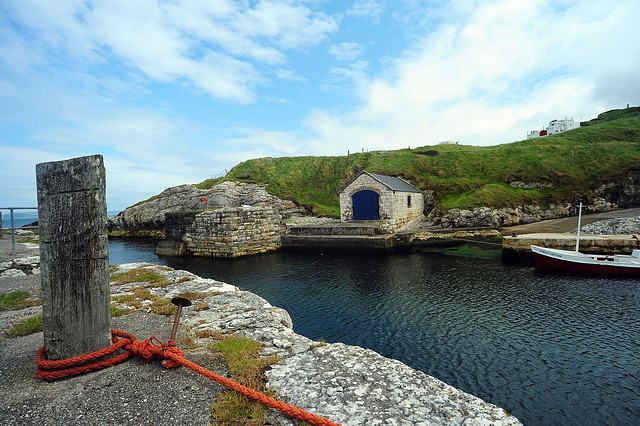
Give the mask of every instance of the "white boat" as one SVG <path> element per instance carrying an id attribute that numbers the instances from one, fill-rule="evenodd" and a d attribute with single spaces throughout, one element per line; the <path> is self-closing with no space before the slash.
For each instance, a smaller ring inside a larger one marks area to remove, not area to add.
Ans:
<path id="1" fill-rule="evenodd" d="M 578 273 L 615 275 L 640 276 L 640 250 L 633 250 L 632 255 L 624 255 L 620 254 L 610 255 L 594 255 L 581 253 L 577 251 L 553 249 L 531 245 L 536 263 L 539 268 Z"/>
<path id="2" fill-rule="evenodd" d="M 579 215 L 576 246 L 576 250 L 564 250 L 547 248 L 531 245 L 531 249 L 534 255 L 536 263 L 539 268 L 578 273 L 635 276 L 640 276 L 640 250 L 633 250 L 631 255 L 616 254 L 612 255 L 604 255 L 586 254 L 579 252 L 580 227 L 582 202 Z"/>

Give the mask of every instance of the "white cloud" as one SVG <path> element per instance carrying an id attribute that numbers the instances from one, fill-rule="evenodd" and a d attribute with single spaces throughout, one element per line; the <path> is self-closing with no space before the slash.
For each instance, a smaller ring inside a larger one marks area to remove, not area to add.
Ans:
<path id="1" fill-rule="evenodd" d="M 224 145 L 230 148 L 234 151 L 234 156 L 241 156 L 246 154 L 251 156 L 245 158 L 255 158 L 263 156 L 289 156 L 298 154 L 305 142 L 302 134 L 298 132 L 273 130 L 256 128 L 240 128 L 235 131 L 236 135 L 223 141 Z"/>
<path id="2" fill-rule="evenodd" d="M 580 2 L 556 11 L 550 3 L 530 0 L 507 0 L 485 4 L 473 2 L 465 17 L 442 25 L 422 38 L 416 47 L 391 63 L 387 74 L 368 80 L 360 79 L 367 85 L 361 88 L 366 94 L 366 102 L 348 111 L 312 111 L 304 123 L 327 146 L 332 146 L 334 152 L 340 152 L 350 141 L 371 149 L 404 147 L 438 143 L 443 140 L 454 140 L 473 145 L 488 145 L 524 139 L 528 128 L 546 124 L 551 119 L 575 115 L 589 116 L 602 110 L 604 102 L 592 102 L 593 91 L 607 92 L 609 100 L 618 99 L 621 92 L 639 80 L 632 74 L 637 67 L 619 68 L 638 58 L 639 46 L 628 41 L 640 39 L 639 27 L 631 22 L 639 15 L 631 9 L 633 1 L 621 4 L 616 8 L 596 2 Z M 594 76 L 626 75 L 624 83 L 594 85 Z M 534 126 L 531 119 L 539 110 L 547 113 L 545 121 Z M 625 33 L 617 28 L 622 22 Z"/>
<path id="3" fill-rule="evenodd" d="M 360 99 L 366 99 L 366 94 L 370 80 L 370 76 L 366 73 L 369 65 L 367 61 L 358 60 L 349 64 L 348 66 L 332 68 L 327 81 L 320 86 L 324 91 L 335 93 L 354 95 Z"/>
<path id="4" fill-rule="evenodd" d="M 344 42 L 337 45 L 332 45 L 329 50 L 330 54 L 340 61 L 352 61 L 356 59 L 363 53 L 364 49 L 359 43 L 349 42 Z"/>
<path id="5" fill-rule="evenodd" d="M 599 73 L 595 81 L 592 93 L 594 101 L 602 103 L 606 105 L 616 105 L 623 107 L 628 104 L 633 106 L 638 104 L 640 99 L 640 66 L 633 68 L 633 67 L 604 71 Z"/>
<path id="6" fill-rule="evenodd" d="M 128 67 L 141 73 L 151 80 L 170 83 L 182 80 L 213 97 L 243 103 L 255 101 L 254 86 L 265 83 L 266 79 L 258 69 L 258 65 L 286 64 L 287 60 L 286 51 L 319 44 L 338 28 L 338 19 L 289 0 L 260 1 L 254 4 L 243 1 L 220 0 L 216 2 L 185 2 L 149 0 L 132 1 L 120 0 L 96 0 L 91 2 L 65 2 L 61 5 L 45 1 L 25 1 L 11 4 L 10 12 L 34 34 L 32 45 L 41 47 L 28 58 L 16 57 L 27 66 L 39 56 L 48 57 L 62 52 L 75 58 L 84 57 L 95 65 L 109 61 L 120 61 Z M 18 45 L 8 45 L 0 55 L 5 56 L 20 50 Z"/>
<path id="7" fill-rule="evenodd" d="M 384 12 L 386 8 L 386 5 L 382 3 L 375 0 L 356 0 L 353 5 L 351 9 L 346 12 L 347 15 L 349 15 L 360 18 L 367 18 L 372 20 L 377 23 Z"/>
<path id="8" fill-rule="evenodd" d="M 337 29 L 337 20 L 319 12 L 314 14 L 309 8 L 299 4 L 295 5 L 292 1 L 283 0 L 277 1 L 259 1 L 254 8 L 249 8 L 232 24 L 239 34 L 255 38 L 262 37 L 272 40 L 282 48 L 296 48 L 309 44 L 315 44 Z"/>
<path id="9" fill-rule="evenodd" d="M 304 77 L 299 75 L 294 71 L 290 69 L 278 68 L 275 71 L 275 75 L 282 80 L 286 80 L 296 82 L 304 82 L 308 80 Z"/>

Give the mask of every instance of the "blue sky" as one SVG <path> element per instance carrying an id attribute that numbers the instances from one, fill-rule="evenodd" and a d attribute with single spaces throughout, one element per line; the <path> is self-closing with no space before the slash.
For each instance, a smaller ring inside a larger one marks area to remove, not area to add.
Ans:
<path id="1" fill-rule="evenodd" d="M 115 0 L 89 1 L 7 0 L 0 3 L 0 206 L 36 206 L 35 164 L 86 155 L 103 154 L 107 171 L 107 199 L 109 211 L 122 209 L 173 186 L 218 176 L 244 160 L 266 156 L 345 155 L 354 151 L 419 147 L 452 139 L 468 145 L 495 145 L 525 139 L 527 131 L 544 127 L 550 120 L 568 117 L 587 120 L 606 110 L 640 105 L 640 6 L 636 0 L 601 1 L 489 0 L 357 0 L 259 1 L 237 0 Z"/>

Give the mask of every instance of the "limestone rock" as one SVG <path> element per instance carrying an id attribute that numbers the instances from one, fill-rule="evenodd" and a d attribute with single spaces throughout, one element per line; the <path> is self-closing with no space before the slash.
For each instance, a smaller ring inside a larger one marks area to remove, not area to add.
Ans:
<path id="1" fill-rule="evenodd" d="M 263 185 L 238 182 L 223 182 L 207 190 L 201 190 L 192 185 L 185 185 L 169 188 L 164 191 L 156 197 L 152 199 L 127 208 L 114 217 L 109 217 L 109 231 L 113 233 L 133 233 L 145 231 L 163 231 L 165 213 L 196 211 L 226 207 L 252 206 L 269 207 L 279 211 L 284 215 L 304 212 L 304 208 L 298 206 L 291 201 L 281 199 L 268 193 Z"/>
<path id="2" fill-rule="evenodd" d="M 423 224 L 430 226 L 448 228 L 475 227 L 484 226 L 494 227 L 518 225 L 532 223 L 550 219 L 555 219 L 577 215 L 578 203 L 581 201 L 588 205 L 588 209 L 583 210 L 583 213 L 597 213 L 639 206 L 640 202 L 640 171 L 630 171 L 613 181 L 602 183 L 598 187 L 578 196 L 582 198 L 571 203 L 551 204 L 547 207 L 542 207 L 538 205 L 524 205 L 513 208 L 499 208 L 488 206 L 479 207 L 471 209 L 456 209 L 444 210 L 434 205 L 433 209 L 429 210 L 425 207 L 426 220 Z M 551 188 L 551 184 L 543 182 L 530 182 L 514 181 L 509 183 L 512 187 L 520 189 Z"/>
<path id="3" fill-rule="evenodd" d="M 470 209 L 452 209 L 448 210 L 436 209 L 431 211 L 425 220 L 425 225 L 447 228 L 488 227 L 497 227 L 518 225 L 539 222 L 543 220 L 555 219 L 577 215 L 578 206 L 570 203 L 564 204 L 550 204 L 547 209 L 536 205 L 527 205 L 514 208 L 503 208 L 481 207 Z M 596 199 L 589 203 L 589 213 L 603 212 L 613 210 L 616 206 L 601 199 Z"/>
<path id="4" fill-rule="evenodd" d="M 476 425 L 514 425 L 521 424 L 516 418 L 498 407 L 472 395 L 464 392 L 422 372 L 412 369 L 402 362 L 384 357 L 371 350 L 339 343 L 335 343 L 318 347 L 297 356 L 286 358 L 267 371 L 270 386 L 286 401 L 294 402 L 297 407 L 330 419 L 346 426 L 403 424 L 412 425 L 448 425 L 453 424 Z"/>
<path id="5" fill-rule="evenodd" d="M 36 274 L 40 274 L 40 256 L 28 256 L 30 257 L 16 258 L 8 261 L 0 262 L 0 277 L 12 277 Z"/>
<path id="6" fill-rule="evenodd" d="M 8 269 L 0 274 L 0 278 L 12 278 L 22 276 L 26 276 L 26 274 L 22 271 L 18 269 Z"/>

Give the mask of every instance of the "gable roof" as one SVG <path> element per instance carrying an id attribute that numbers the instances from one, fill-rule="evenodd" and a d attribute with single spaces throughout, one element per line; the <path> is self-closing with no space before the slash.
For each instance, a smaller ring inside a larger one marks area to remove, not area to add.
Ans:
<path id="1" fill-rule="evenodd" d="M 421 193 L 421 191 L 413 186 L 407 182 L 397 177 L 394 177 L 370 173 L 366 171 L 362 171 L 359 175 L 346 185 L 340 192 L 344 191 L 344 190 L 363 174 L 366 174 L 377 180 L 386 186 L 390 189 L 394 191 L 404 192 Z"/>

